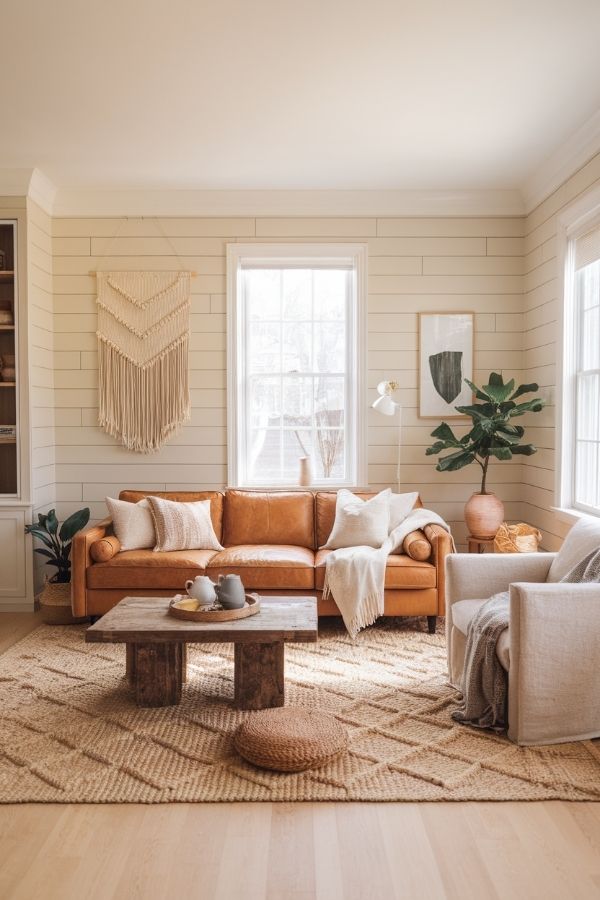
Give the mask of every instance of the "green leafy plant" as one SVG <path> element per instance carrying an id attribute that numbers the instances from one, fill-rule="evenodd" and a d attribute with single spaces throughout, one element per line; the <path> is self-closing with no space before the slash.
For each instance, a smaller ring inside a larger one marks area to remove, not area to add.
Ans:
<path id="1" fill-rule="evenodd" d="M 437 471 L 455 471 L 475 462 L 482 468 L 481 494 L 487 494 L 486 481 L 490 459 L 509 460 L 515 455 L 531 456 L 538 451 L 533 444 L 520 442 L 524 435 L 524 427 L 513 424 L 512 420 L 529 412 L 540 412 L 546 402 L 538 397 L 518 403 L 517 399 L 525 394 L 539 391 L 536 383 L 524 384 L 515 389 L 514 378 L 505 384 L 502 376 L 494 371 L 489 378 L 489 383 L 481 388 L 465 379 L 479 403 L 455 407 L 458 412 L 471 418 L 474 426 L 460 438 L 456 437 L 452 429 L 446 422 L 442 422 L 431 434 L 437 441 L 426 450 L 426 455 L 436 455 L 446 450 L 454 451 L 440 458 L 436 466 Z"/>
<path id="2" fill-rule="evenodd" d="M 58 570 L 49 580 L 55 583 L 69 583 L 71 579 L 71 565 L 70 556 L 73 536 L 88 523 L 90 516 L 90 508 L 84 508 L 72 514 L 60 526 L 53 508 L 46 514 L 38 514 L 38 522 L 25 527 L 25 531 L 38 539 L 45 547 L 35 548 L 35 552 L 47 558 L 46 565 L 54 567 Z"/>

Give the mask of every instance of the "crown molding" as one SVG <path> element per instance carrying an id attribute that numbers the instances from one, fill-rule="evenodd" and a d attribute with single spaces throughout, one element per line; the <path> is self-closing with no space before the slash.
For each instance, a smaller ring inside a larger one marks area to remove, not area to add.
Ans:
<path id="1" fill-rule="evenodd" d="M 541 164 L 522 186 L 521 191 L 527 215 L 531 212 L 571 177 L 600 151 L 600 109 Z"/>
<path id="2" fill-rule="evenodd" d="M 11 197 L 11 196 L 31 199 L 48 214 L 52 216 L 57 192 L 55 185 L 43 172 L 36 168 L 19 168 L 11 169 L 1 168 L 0 173 L 0 196 Z"/>
<path id="3" fill-rule="evenodd" d="M 29 187 L 34 169 L 28 168 L 15 168 L 11 169 L 5 168 L 0 168 L 0 196 L 9 197 L 25 197 L 28 195 Z"/>
<path id="4" fill-rule="evenodd" d="M 54 209 L 57 193 L 57 189 L 53 182 L 40 170 L 36 168 L 31 173 L 27 196 L 33 201 L 45 212 L 51 216 L 54 214 Z"/>
<path id="5" fill-rule="evenodd" d="M 524 216 L 530 213 L 596 155 L 600 152 L 600 109 L 562 145 L 543 162 L 519 189 L 487 190 L 229 190 L 159 189 L 87 189 L 59 188 L 38 168 L 0 169 L 0 196 L 29 197 L 50 215 L 62 217 L 154 216 L 301 217 L 307 216 L 428 217 L 481 217 Z"/>
<path id="6" fill-rule="evenodd" d="M 417 216 L 522 216 L 524 212 L 523 200 L 518 190 L 460 191 L 427 191 L 379 190 L 375 191 L 333 190 L 242 190 L 238 191 L 184 190 L 89 190 L 58 189 L 53 206 L 53 215 L 59 217 L 157 216 L 232 217 L 297 216 L 366 216 L 370 217 Z"/>

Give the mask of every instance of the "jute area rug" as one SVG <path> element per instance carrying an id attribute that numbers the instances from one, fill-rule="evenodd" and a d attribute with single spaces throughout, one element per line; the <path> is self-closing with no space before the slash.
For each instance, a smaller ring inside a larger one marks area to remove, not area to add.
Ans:
<path id="1" fill-rule="evenodd" d="M 162 709 L 137 709 L 124 676 L 125 646 L 84 644 L 84 627 L 40 627 L 0 657 L 0 801 L 11 802 L 329 801 L 539 800 L 544 799 L 596 800 L 600 798 L 600 743 L 591 741 L 540 748 L 518 748 L 501 736 L 469 729 L 452 722 L 455 694 L 445 683 L 446 660 L 443 634 L 427 635 L 418 621 L 390 620 L 368 629 L 353 643 L 337 622 L 321 622 L 319 644 L 286 646 L 286 703 L 317 708 L 334 714 L 349 730 L 350 752 L 321 768 L 301 774 L 272 774 L 243 763 L 232 748 L 232 732 L 247 714 L 233 709 L 233 645 L 190 646 L 189 680 L 180 706 Z"/>

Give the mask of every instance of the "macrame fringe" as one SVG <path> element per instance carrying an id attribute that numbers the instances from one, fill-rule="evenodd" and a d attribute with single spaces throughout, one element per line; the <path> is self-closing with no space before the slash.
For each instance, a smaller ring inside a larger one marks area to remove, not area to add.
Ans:
<path id="1" fill-rule="evenodd" d="M 99 424 L 110 435 L 120 440 L 127 449 L 144 453 L 155 452 L 190 416 L 190 407 L 188 377 L 188 334 L 164 351 L 149 364 L 143 367 L 136 366 L 113 345 L 103 340 L 99 340 Z"/>

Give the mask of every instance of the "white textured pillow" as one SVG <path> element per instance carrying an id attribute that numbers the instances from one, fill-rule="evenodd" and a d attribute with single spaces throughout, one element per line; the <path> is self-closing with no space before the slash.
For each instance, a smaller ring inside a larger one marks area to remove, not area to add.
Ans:
<path id="1" fill-rule="evenodd" d="M 419 495 L 418 492 L 412 492 L 410 493 L 404 493 L 400 494 L 392 493 L 390 499 L 390 517 L 389 528 L 390 532 L 405 520 L 406 518 L 413 509 Z"/>
<path id="2" fill-rule="evenodd" d="M 579 519 L 569 532 L 566 538 L 552 563 L 547 578 L 547 582 L 552 583 L 559 582 L 566 575 L 580 562 L 594 550 L 600 549 L 600 519 L 586 516 Z"/>
<path id="3" fill-rule="evenodd" d="M 155 530 L 148 500 L 145 498 L 138 502 L 134 503 L 106 497 L 106 503 L 113 522 L 113 527 L 116 535 L 120 542 L 122 551 L 149 548 L 155 545 Z"/>
<path id="4" fill-rule="evenodd" d="M 388 533 L 390 518 L 390 505 L 391 489 L 386 489 L 369 500 L 364 501 L 346 489 L 341 489 L 337 494 L 335 519 L 331 534 L 325 546 L 328 549 L 337 549 L 346 547 L 361 546 L 380 547 L 388 537 Z"/>
<path id="5" fill-rule="evenodd" d="M 210 515 L 210 499 L 193 502 L 177 502 L 150 495 L 149 500 L 156 533 L 155 551 L 169 551 L 194 549 L 223 550 L 215 534 Z"/>

